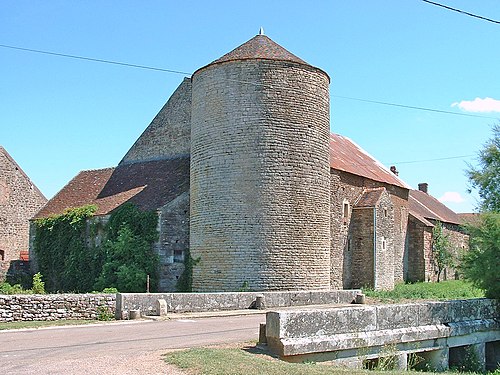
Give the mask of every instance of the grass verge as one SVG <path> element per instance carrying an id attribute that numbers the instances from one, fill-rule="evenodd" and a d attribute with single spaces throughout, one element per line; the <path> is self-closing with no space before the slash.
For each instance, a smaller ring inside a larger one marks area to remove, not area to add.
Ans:
<path id="1" fill-rule="evenodd" d="M 95 320 L 59 320 L 55 321 L 30 321 L 8 322 L 0 322 L 0 330 L 19 329 L 25 329 L 38 328 L 59 326 L 80 325 L 92 324 L 97 323 L 102 323 L 101 321 Z"/>
<path id="2" fill-rule="evenodd" d="M 484 291 L 475 287 L 470 283 L 460 280 L 452 280 L 435 283 L 427 283 L 423 282 L 411 284 L 397 284 L 393 291 L 375 291 L 371 289 L 363 289 L 363 293 L 368 297 L 375 299 L 381 302 L 394 302 L 406 300 L 436 300 L 461 299 L 480 298 L 484 297 Z"/>
<path id="3" fill-rule="evenodd" d="M 198 348 L 172 352 L 168 353 L 164 356 L 164 360 L 168 363 L 176 366 L 183 370 L 187 370 L 189 374 L 204 375 L 246 375 L 251 374 L 268 375 L 323 375 L 327 374 L 364 375 L 373 375 L 375 371 L 356 369 L 349 369 L 340 367 L 336 367 L 330 364 L 324 364 L 312 362 L 308 363 L 290 363 L 282 361 L 268 355 L 254 347 L 248 346 L 241 348 Z M 384 375 L 407 374 L 410 372 L 404 371 L 396 371 L 383 371 Z M 424 372 L 419 372 L 419 374 L 427 374 Z"/>

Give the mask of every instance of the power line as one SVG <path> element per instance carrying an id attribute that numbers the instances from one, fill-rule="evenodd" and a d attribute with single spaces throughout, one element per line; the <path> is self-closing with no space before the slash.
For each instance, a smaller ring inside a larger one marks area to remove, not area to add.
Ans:
<path id="1" fill-rule="evenodd" d="M 135 64 L 110 60 L 100 59 L 82 56 L 66 54 L 55 52 L 27 48 L 9 45 L 0 44 L 0 48 L 4 48 L 48 55 L 75 59 L 122 66 L 170 73 L 191 76 L 192 73 L 182 71 Z M 410 109 L 448 114 L 461 116 L 492 119 L 497 120 L 500 118 L 494 117 L 461 113 L 454 112 L 422 107 L 406 105 L 394 103 L 379 101 L 336 95 L 330 95 L 333 97 L 370 103 L 382 105 L 392 106 Z M 256 82 L 241 81 L 229 79 L 226 80 L 246 84 L 259 85 L 263 85 L 263 84 Z"/>
<path id="2" fill-rule="evenodd" d="M 158 71 L 186 75 L 191 75 L 191 73 L 184 72 L 175 70 L 167 69 L 135 64 L 114 61 L 73 55 L 59 53 L 47 51 L 32 49 L 25 48 L 8 45 L 0 44 L 0 47 L 29 52 L 44 54 L 75 59 L 90 61 L 109 64 L 117 65 L 136 68 Z"/>
<path id="3" fill-rule="evenodd" d="M 463 14 L 490 22 L 498 24 L 500 24 L 500 21 L 498 21 L 485 17 L 474 14 L 464 11 L 454 8 L 438 3 L 432 1 L 426 0 L 422 0 L 423 2 L 431 4 L 440 7 L 453 11 Z"/>
<path id="4" fill-rule="evenodd" d="M 461 113 L 454 112 L 441 110 L 430 108 L 414 106 L 400 104 L 387 102 L 378 101 L 358 98 L 350 97 L 335 95 L 330 95 L 333 97 L 345 99 L 358 101 L 372 103 L 382 105 L 392 106 L 410 109 L 425 111 L 433 112 L 463 116 L 481 118 L 493 119 L 497 120 L 500 118 L 495 117 L 478 115 Z"/>
<path id="5" fill-rule="evenodd" d="M 437 158 L 431 159 L 419 160 L 407 161 L 403 161 L 387 163 L 386 164 L 396 165 L 399 164 L 408 164 L 417 163 L 434 161 L 438 161 L 454 159 L 461 159 L 476 156 L 471 154 L 471 155 L 454 156 L 450 157 Z"/>

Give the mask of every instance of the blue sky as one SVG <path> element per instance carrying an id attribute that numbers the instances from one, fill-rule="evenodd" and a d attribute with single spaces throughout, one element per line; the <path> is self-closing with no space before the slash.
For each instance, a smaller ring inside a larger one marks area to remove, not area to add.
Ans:
<path id="1" fill-rule="evenodd" d="M 415 188 L 419 182 L 428 182 L 430 193 L 458 212 L 471 212 L 476 205 L 477 194 L 467 194 L 466 163 L 476 164 L 476 153 L 491 136 L 491 127 L 500 117 L 500 25 L 440 8 L 419 0 L 251 1 L 65 1 L 19 0 L 0 2 L 0 44 L 190 72 L 212 61 L 253 37 L 262 26 L 269 37 L 306 61 L 325 70 L 331 77 L 331 131 L 349 137 L 387 166 L 396 164 L 402 179 Z M 183 75 L 112 65 L 32 53 L 0 47 L 0 142 L 47 197 L 51 197 L 81 170 L 115 166 L 183 79 Z M 500 21 L 499 0 L 441 0 L 444 4 Z M 489 117 L 470 117 L 415 110 L 348 99 L 342 97 L 393 103 Z"/>

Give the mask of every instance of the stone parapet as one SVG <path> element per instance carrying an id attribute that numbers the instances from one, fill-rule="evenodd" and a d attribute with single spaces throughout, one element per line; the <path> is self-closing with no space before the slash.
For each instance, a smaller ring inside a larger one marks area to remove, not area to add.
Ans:
<path id="1" fill-rule="evenodd" d="M 271 311 L 266 314 L 266 340 L 270 350 L 282 358 L 289 361 L 318 360 L 331 360 L 361 357 L 360 353 L 367 358 L 376 358 L 382 355 L 384 348 L 392 346 L 395 352 L 407 353 L 424 352 L 472 345 L 481 342 L 499 343 L 500 337 L 500 302 L 493 300 L 481 299 L 429 302 L 387 305 L 355 305 L 348 307 L 321 309 L 312 309 L 301 311 Z"/>
<path id="2" fill-rule="evenodd" d="M 311 290 L 311 291 L 249 292 L 198 293 L 151 293 L 147 294 L 125 293 L 117 293 L 116 314 L 117 320 L 126 317 L 128 311 L 139 309 L 145 315 L 159 315 L 157 308 L 157 301 L 161 299 L 166 300 L 168 313 L 199 312 L 233 310 L 247 309 L 252 307 L 258 296 L 263 296 L 263 303 L 266 308 L 330 304 L 342 304 L 351 303 L 360 290 L 346 290 L 324 291 Z"/>

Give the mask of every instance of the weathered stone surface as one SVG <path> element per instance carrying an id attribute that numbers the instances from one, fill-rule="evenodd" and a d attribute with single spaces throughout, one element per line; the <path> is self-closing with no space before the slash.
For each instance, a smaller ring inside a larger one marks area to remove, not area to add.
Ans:
<path id="1" fill-rule="evenodd" d="M 258 291 L 281 290 L 329 289 L 330 241 L 329 97 L 328 92 L 329 78 L 324 72 L 306 65 L 272 60 L 244 60 L 206 66 L 193 75 L 191 131 L 191 185 L 190 250 L 193 258 L 201 260 L 193 269 L 193 289 L 197 291 L 235 291 L 245 286 Z M 256 82 L 259 84 L 242 84 L 242 82 Z"/>
<path id="2" fill-rule="evenodd" d="M 0 321 L 56 320 L 65 319 L 97 319 L 99 313 L 99 309 L 105 308 L 112 315 L 115 310 L 115 294 L 62 294 L 60 295 L 5 295 L 0 298 Z"/>
<path id="3" fill-rule="evenodd" d="M 0 146 L 0 281 L 3 281 L 9 268 L 11 261 L 20 259 L 20 251 L 28 252 L 29 248 L 29 221 L 34 215 L 47 201 L 43 195 L 4 148 Z"/>
<path id="4" fill-rule="evenodd" d="M 132 309 L 139 309 L 144 313 L 148 315 L 158 315 L 157 301 L 163 298 L 166 302 L 169 313 L 213 311 L 244 309 L 250 308 L 259 295 L 263 295 L 266 308 L 296 306 L 302 306 L 312 300 L 316 304 L 351 303 L 356 294 L 360 292 L 359 290 L 343 290 L 341 291 L 301 291 L 300 293 L 283 291 L 284 292 L 233 292 L 211 293 L 142 293 L 138 294 L 134 293 L 121 293 L 117 294 L 116 305 L 116 318 L 121 319 L 123 313 Z M 301 294 L 301 298 L 296 299 L 292 302 L 291 295 L 296 296 Z M 315 298 L 311 298 L 312 294 Z"/>
<path id="5" fill-rule="evenodd" d="M 395 345 L 403 351 L 435 350 L 448 345 L 453 346 L 476 344 L 482 342 L 495 342 L 500 340 L 500 327 L 498 301 L 485 299 L 474 299 L 442 302 L 428 302 L 374 306 L 358 305 L 350 307 L 322 309 L 311 309 L 300 311 L 271 311 L 266 314 L 266 334 L 270 349 L 281 357 L 296 356 L 300 359 L 308 359 L 302 355 L 333 353 L 324 357 L 331 359 L 336 356 L 356 356 L 355 350 L 364 350 L 377 354 L 385 345 Z"/>

